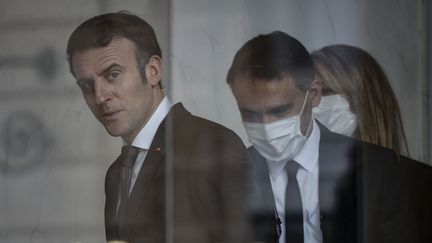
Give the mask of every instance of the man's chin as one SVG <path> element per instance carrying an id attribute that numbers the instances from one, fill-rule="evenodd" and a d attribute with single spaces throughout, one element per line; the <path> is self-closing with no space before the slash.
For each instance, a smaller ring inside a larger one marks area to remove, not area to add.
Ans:
<path id="1" fill-rule="evenodd" d="M 113 136 L 114 137 L 118 137 L 123 135 L 123 134 L 122 130 L 117 128 L 105 125 L 105 128 L 109 135 Z"/>

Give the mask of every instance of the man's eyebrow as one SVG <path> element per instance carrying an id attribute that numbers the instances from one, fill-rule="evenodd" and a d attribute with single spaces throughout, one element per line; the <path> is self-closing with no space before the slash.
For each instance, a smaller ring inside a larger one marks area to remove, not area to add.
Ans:
<path id="1" fill-rule="evenodd" d="M 240 112 L 240 113 L 245 114 L 258 114 L 259 112 L 247 109 L 248 108 L 239 108 Z"/>
<path id="2" fill-rule="evenodd" d="M 110 71 L 115 68 L 119 68 L 123 69 L 123 66 L 119 65 L 121 64 L 114 63 L 112 64 L 106 68 L 103 69 L 99 74 L 99 75 L 108 73 Z"/>

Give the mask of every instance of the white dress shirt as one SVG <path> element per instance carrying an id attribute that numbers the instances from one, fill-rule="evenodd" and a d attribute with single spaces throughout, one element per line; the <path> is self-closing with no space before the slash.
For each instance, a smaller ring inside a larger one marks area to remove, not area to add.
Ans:
<path id="1" fill-rule="evenodd" d="M 318 163 L 320 131 L 317 123 L 313 120 L 312 132 L 299 152 L 293 159 L 300 165 L 300 167 L 297 173 L 297 180 L 300 188 L 300 192 L 302 201 L 303 213 L 304 242 L 311 243 L 322 243 L 322 233 L 320 227 L 320 216 L 318 192 L 319 167 Z M 269 168 L 269 175 L 278 215 L 282 223 L 282 233 L 279 239 L 280 243 L 290 242 L 285 240 L 285 193 L 288 181 L 286 170 L 284 168 L 287 162 L 288 161 L 278 162 L 266 160 Z"/>
<path id="2" fill-rule="evenodd" d="M 131 177 L 131 185 L 129 190 L 129 194 L 131 192 L 139 173 L 151 144 L 159 126 L 169 112 L 172 106 L 171 102 L 167 96 L 165 96 L 159 105 L 146 124 L 138 134 L 132 142 L 132 146 L 138 147 L 141 150 L 137 156 L 133 169 Z"/>

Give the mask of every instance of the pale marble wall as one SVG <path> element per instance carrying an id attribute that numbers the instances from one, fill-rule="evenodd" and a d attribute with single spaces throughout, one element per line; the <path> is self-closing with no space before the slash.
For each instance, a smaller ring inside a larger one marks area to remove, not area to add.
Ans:
<path id="1" fill-rule="evenodd" d="M 193 112 L 221 123 L 234 130 L 247 142 L 244 130 L 239 121 L 240 117 L 229 89 L 225 82 L 225 76 L 235 53 L 246 41 L 261 33 L 268 33 L 274 30 L 282 30 L 297 38 L 311 51 L 326 45 L 340 43 L 349 44 L 363 48 L 372 54 L 384 68 L 399 100 L 412 157 L 425 160 L 429 150 L 426 146 L 426 126 L 425 97 L 427 93 L 424 87 L 425 83 L 424 41 L 425 37 L 424 8 L 426 3 L 420 0 L 412 1 L 383 1 L 367 0 L 363 1 L 351 0 L 304 0 L 290 1 L 280 0 L 270 1 L 248 0 L 185 0 L 172 2 L 172 59 L 172 95 L 174 100 L 182 100 Z"/>
<path id="2" fill-rule="evenodd" d="M 103 127 L 98 123 L 84 103 L 81 93 L 68 69 L 65 54 L 66 45 L 70 34 L 79 24 L 90 17 L 102 12 L 126 9 L 148 20 L 155 28 L 163 49 L 168 49 L 168 18 L 169 10 L 168 1 L 134 0 L 125 1 L 49 0 L 2 0 L 0 4 L 0 71 L 1 82 L 0 93 L 0 243 L 46 242 L 80 242 L 85 243 L 104 242 L 105 238 L 103 221 L 104 199 L 104 180 L 106 170 L 120 152 L 121 141 L 108 135 Z M 52 77 L 39 73 L 41 60 L 35 59 L 44 48 L 49 48 L 53 53 L 56 65 L 48 69 L 53 70 Z M 13 122 L 11 128 L 7 128 L 8 121 Z"/>

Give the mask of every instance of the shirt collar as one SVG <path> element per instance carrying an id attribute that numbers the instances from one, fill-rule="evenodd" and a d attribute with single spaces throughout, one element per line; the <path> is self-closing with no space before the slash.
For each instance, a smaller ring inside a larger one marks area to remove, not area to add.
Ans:
<path id="1" fill-rule="evenodd" d="M 132 143 L 132 145 L 139 148 L 148 150 L 150 147 L 153 139 L 156 133 L 159 126 L 169 112 L 172 106 L 171 102 L 167 96 L 165 96 L 151 117 L 135 138 Z"/>
<path id="2" fill-rule="evenodd" d="M 311 174 L 317 166 L 318 162 L 319 145 L 320 137 L 320 129 L 314 118 L 312 126 L 312 131 L 310 135 L 307 139 L 305 143 L 297 154 L 293 159 L 303 168 Z M 279 162 L 271 161 L 266 160 L 268 165 L 270 176 L 275 179 L 277 177 L 283 172 L 285 166 L 288 161 Z"/>
<path id="3" fill-rule="evenodd" d="M 298 163 L 306 170 L 311 173 L 313 172 L 313 171 L 316 167 L 318 163 L 319 148 L 320 134 L 320 130 L 318 125 L 315 120 L 314 118 L 313 121 L 313 129 L 310 136 L 309 137 L 306 141 L 304 145 L 300 150 L 298 154 L 295 156 L 294 160 Z"/>

